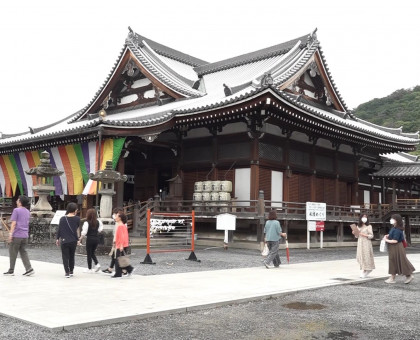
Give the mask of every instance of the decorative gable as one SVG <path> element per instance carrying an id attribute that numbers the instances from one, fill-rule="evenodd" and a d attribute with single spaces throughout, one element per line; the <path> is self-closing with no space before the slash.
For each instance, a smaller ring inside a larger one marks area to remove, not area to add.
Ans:
<path id="1" fill-rule="evenodd" d="M 122 59 L 123 61 L 108 83 L 101 95 L 97 97 L 96 101 L 92 104 L 87 112 L 89 114 L 96 114 L 102 109 L 109 113 L 113 113 L 128 109 L 153 105 L 161 105 L 167 102 L 171 102 L 181 96 L 165 88 L 165 86 L 149 76 L 132 56 L 128 49 L 126 54 Z"/>
<path id="2" fill-rule="evenodd" d="M 323 67 L 323 64 L 317 52 L 312 59 L 302 71 L 292 81 L 287 83 L 287 87 L 282 90 L 303 97 L 307 100 L 327 107 L 339 111 L 346 112 L 345 107 L 338 96 L 335 93 L 333 85 Z M 282 89 L 283 85 L 279 87 Z"/>

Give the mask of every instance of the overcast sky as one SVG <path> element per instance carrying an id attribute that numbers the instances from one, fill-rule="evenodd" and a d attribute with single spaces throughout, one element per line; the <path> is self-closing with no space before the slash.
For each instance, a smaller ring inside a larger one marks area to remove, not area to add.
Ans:
<path id="1" fill-rule="evenodd" d="M 349 109 L 372 99 L 386 96 L 398 89 L 420 85 L 419 61 L 420 57 L 420 2 L 411 0 L 387 1 L 370 0 L 342 1 L 288 1 L 272 0 L 150 1 L 73 0 L 69 1 L 43 0 L 1 1 L 0 8 L 0 83 L 1 115 L 0 132 L 7 133 L 19 132 L 48 124 L 70 115 L 88 104 L 111 70 L 122 48 L 130 26 L 136 32 L 150 39 L 209 62 L 213 62 L 274 45 L 308 34 L 318 27 L 317 35 L 336 84 Z"/>

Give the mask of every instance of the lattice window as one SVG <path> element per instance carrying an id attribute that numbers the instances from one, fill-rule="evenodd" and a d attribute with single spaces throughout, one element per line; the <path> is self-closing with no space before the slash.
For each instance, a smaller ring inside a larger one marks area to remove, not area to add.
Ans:
<path id="1" fill-rule="evenodd" d="M 249 158 L 251 149 L 250 148 L 250 143 L 248 142 L 240 142 L 236 143 L 220 144 L 218 148 L 218 158 L 221 159 L 230 159 L 245 158 Z"/>
<path id="2" fill-rule="evenodd" d="M 259 145 L 259 158 L 263 159 L 274 160 L 272 161 L 282 162 L 283 160 L 283 151 L 282 147 L 269 144 L 261 143 Z"/>
<path id="3" fill-rule="evenodd" d="M 186 162 L 203 161 L 207 161 L 211 162 L 213 158 L 212 155 L 212 147 L 210 146 L 197 146 L 195 147 L 191 147 L 185 148 L 184 153 L 184 161 Z"/>
<path id="4" fill-rule="evenodd" d="M 310 165 L 310 154 L 307 152 L 302 151 L 294 149 L 290 149 L 290 156 L 289 154 L 290 163 L 301 166 L 305 167 L 309 167 Z"/>
<path id="5" fill-rule="evenodd" d="M 323 155 L 316 155 L 315 158 L 315 162 L 316 170 L 318 170 L 328 172 L 334 172 L 334 162 L 333 158 Z"/>
<path id="6" fill-rule="evenodd" d="M 354 176 L 354 166 L 353 162 L 345 160 L 338 160 L 338 174 L 344 176 Z"/>

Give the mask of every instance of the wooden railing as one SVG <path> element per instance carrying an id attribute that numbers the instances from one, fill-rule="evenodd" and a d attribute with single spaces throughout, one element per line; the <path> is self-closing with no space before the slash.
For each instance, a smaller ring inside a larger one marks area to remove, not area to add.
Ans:
<path id="1" fill-rule="evenodd" d="M 276 209 L 278 219 L 285 220 L 306 220 L 306 203 L 262 200 L 200 201 L 185 200 L 171 201 L 149 200 L 150 201 L 138 202 L 135 206 L 138 215 L 135 219 L 137 224 L 144 228 L 146 224 L 146 215 L 147 209 L 157 212 L 171 212 L 178 213 L 194 211 L 197 220 L 202 220 L 211 219 L 222 213 L 230 213 L 236 215 L 238 219 L 266 219 L 270 210 Z M 382 223 L 384 217 L 389 217 L 388 214 L 396 208 L 403 209 L 412 212 L 418 210 L 420 216 L 420 200 L 398 200 L 397 205 L 383 204 L 369 204 L 358 206 L 348 206 L 326 205 L 326 221 L 349 222 L 357 221 L 361 214 L 368 214 L 372 223 Z M 410 217 L 410 225 L 415 226 L 420 224 L 420 219 L 417 215 Z"/>

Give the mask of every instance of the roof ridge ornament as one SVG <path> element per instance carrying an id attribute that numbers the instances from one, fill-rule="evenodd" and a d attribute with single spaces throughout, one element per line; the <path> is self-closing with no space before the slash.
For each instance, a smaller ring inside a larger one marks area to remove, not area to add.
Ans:
<path id="1" fill-rule="evenodd" d="M 260 83 L 262 87 L 270 86 L 274 84 L 274 80 L 271 74 L 271 72 L 267 72 L 266 74 L 265 72 L 261 80 L 261 83 Z"/>
<path id="2" fill-rule="evenodd" d="M 317 28 L 315 28 L 315 30 L 308 36 L 307 47 L 313 46 L 312 45 L 316 42 L 318 42 L 317 35 L 316 36 Z"/>
<path id="3" fill-rule="evenodd" d="M 126 44 L 132 43 L 133 44 L 137 46 L 143 47 L 142 41 L 141 41 L 142 39 L 132 30 L 130 26 L 128 27 L 129 31 L 129 32 L 126 39 Z"/>

